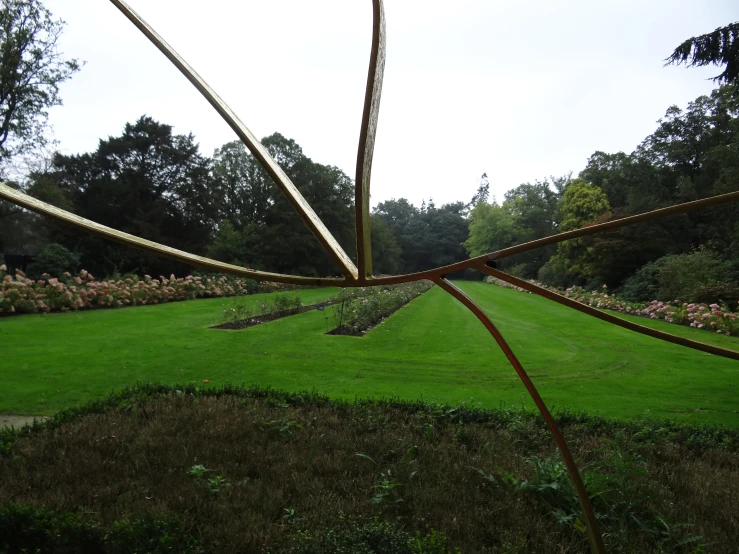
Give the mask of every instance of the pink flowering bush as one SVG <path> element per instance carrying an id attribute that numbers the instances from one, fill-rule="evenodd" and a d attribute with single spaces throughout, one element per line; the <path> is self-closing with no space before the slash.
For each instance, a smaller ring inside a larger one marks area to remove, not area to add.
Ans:
<path id="1" fill-rule="evenodd" d="M 0 265 L 0 314 L 40 313 L 45 312 L 146 305 L 202 298 L 238 296 L 259 291 L 265 292 L 287 288 L 280 285 L 258 285 L 252 281 L 220 275 L 204 276 L 189 276 L 182 278 L 160 276 L 157 280 L 146 274 L 143 279 L 133 276 L 128 276 L 100 281 L 84 270 L 75 276 L 67 272 L 58 278 L 43 274 L 40 280 L 29 279 L 23 272 L 17 271 L 15 277 L 8 275 L 5 265 Z"/>
<path id="2" fill-rule="evenodd" d="M 739 336 L 739 313 L 730 311 L 726 305 L 682 302 L 678 299 L 673 301 L 665 302 L 654 300 L 650 302 L 632 302 L 626 301 L 614 295 L 609 295 L 606 286 L 599 292 L 587 291 L 580 287 L 571 287 L 563 291 L 559 289 L 531 281 L 533 283 L 583 304 L 600 309 L 606 309 L 634 315 L 663 320 L 670 323 L 680 324 L 729 336 Z M 523 291 L 525 290 L 494 278 L 488 277 L 487 282 L 507 288 Z"/>

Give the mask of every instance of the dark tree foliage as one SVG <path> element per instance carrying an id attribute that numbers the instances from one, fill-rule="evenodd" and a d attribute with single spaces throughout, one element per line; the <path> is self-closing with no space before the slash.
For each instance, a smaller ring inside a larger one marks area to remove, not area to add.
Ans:
<path id="1" fill-rule="evenodd" d="M 56 47 L 64 26 L 64 21 L 54 19 L 50 11 L 38 0 L 3 0 L 0 6 L 0 159 L 6 159 L 21 150 L 43 145 L 45 141 L 44 132 L 50 107 L 61 105 L 59 86 L 80 68 L 77 60 L 65 60 Z"/>
<path id="2" fill-rule="evenodd" d="M 338 275 L 338 269 L 258 162 L 241 143 L 232 142 L 215 151 L 214 170 L 215 183 L 221 199 L 217 237 L 207 252 L 215 258 L 227 262 L 244 264 L 258 269 L 311 276 L 327 276 Z M 350 255 L 354 254 L 353 184 L 350 178 L 336 167 L 319 164 L 307 157 L 295 141 L 276 133 L 263 139 L 262 143 L 290 178 L 341 245 Z"/>
<path id="3" fill-rule="evenodd" d="M 466 254 L 463 244 L 469 235 L 468 222 L 465 216 L 468 207 L 462 202 L 450 203 L 437 208 L 433 200 L 423 203 L 420 209 L 412 205 L 406 198 L 388 200 L 377 205 L 373 212 L 373 217 L 382 221 L 394 234 L 402 253 L 401 258 L 400 269 L 405 272 L 416 272 L 451 264 L 466 259 Z"/>
<path id="4" fill-rule="evenodd" d="M 371 229 L 371 237 L 373 265 L 373 270 L 376 275 L 389 274 L 397 274 L 400 270 L 402 263 L 402 252 L 396 236 L 387 224 L 376 215 L 371 215 L 370 221 Z"/>
<path id="5" fill-rule="evenodd" d="M 612 210 L 612 217 L 622 217 L 739 189 L 739 88 L 725 84 L 708 95 L 699 97 L 682 110 L 675 106 L 669 108 L 655 131 L 631 154 L 595 152 L 579 176 L 606 192 Z M 597 281 L 616 287 L 641 267 L 665 255 L 688 253 L 702 246 L 709 247 L 739 268 L 739 257 L 736 253 L 739 245 L 739 208 L 735 203 L 718 207 L 670 217 L 639 225 L 596 235 L 593 244 Z"/>
<path id="6" fill-rule="evenodd" d="M 726 65 L 724 71 L 712 79 L 719 83 L 735 83 L 739 77 L 739 21 L 717 29 L 710 33 L 688 39 L 675 49 L 670 57 L 666 59 L 667 65 L 685 63 L 687 67 L 713 65 Z"/>
<path id="7" fill-rule="evenodd" d="M 54 157 L 52 172 L 34 177 L 29 193 L 101 224 L 141 237 L 194 253 L 203 253 L 210 242 L 219 204 L 214 188 L 209 159 L 201 156 L 192 135 L 174 135 L 171 127 L 144 116 L 134 124 L 127 124 L 122 135 L 100 141 L 98 149 L 92 153 L 68 156 L 58 154 Z M 184 268 L 164 258 L 103 240 L 55 223 L 44 220 L 50 239 L 80 254 L 82 267 L 103 274 L 131 271 L 142 273 L 167 274 L 176 269 L 182 272 Z"/>

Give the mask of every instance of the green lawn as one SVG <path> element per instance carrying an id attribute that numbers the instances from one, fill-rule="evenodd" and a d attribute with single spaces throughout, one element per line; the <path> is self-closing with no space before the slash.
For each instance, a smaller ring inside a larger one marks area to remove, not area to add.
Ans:
<path id="1" fill-rule="evenodd" d="M 222 322 L 222 310 L 231 305 L 232 299 L 215 299 L 113 310 L 0 318 L 0 379 L 0 413 L 49 414 L 137 381 L 239 383 L 267 385 L 286 390 L 314 389 L 337 397 L 390 396 L 451 403 L 474 400 L 489 408 L 528 400 L 522 385 L 483 326 L 461 305 L 437 287 L 417 299 L 362 338 L 325 335 L 330 326 L 323 312 L 314 311 L 239 331 L 213 330 L 209 326 Z M 460 286 L 475 298 L 501 328 L 549 405 L 625 418 L 646 412 L 698 423 L 718 423 L 739 427 L 737 390 L 739 363 L 632 333 L 534 296 L 480 283 L 461 282 Z M 677 334 L 739 350 L 739 339 L 635 317 L 637 321 Z M 311 303 L 334 294 L 336 290 L 316 289 L 301 292 L 304 302 Z M 259 303 L 259 295 L 242 300 Z"/>

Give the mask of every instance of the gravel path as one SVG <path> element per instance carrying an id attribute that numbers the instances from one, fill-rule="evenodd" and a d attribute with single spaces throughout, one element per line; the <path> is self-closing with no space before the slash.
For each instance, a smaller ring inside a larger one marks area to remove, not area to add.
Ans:
<path id="1" fill-rule="evenodd" d="M 19 428 L 25 425 L 30 425 L 36 420 L 42 421 L 47 418 L 43 416 L 19 415 L 8 415 L 2 414 L 0 417 L 0 427 L 11 427 Z"/>

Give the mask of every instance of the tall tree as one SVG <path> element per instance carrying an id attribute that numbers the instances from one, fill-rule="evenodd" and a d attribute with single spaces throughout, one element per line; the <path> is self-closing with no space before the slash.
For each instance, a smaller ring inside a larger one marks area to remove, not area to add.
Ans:
<path id="1" fill-rule="evenodd" d="M 570 182 L 564 191 L 559 204 L 559 227 L 562 232 L 577 229 L 596 222 L 600 219 L 610 214 L 610 206 L 606 195 L 601 189 L 579 178 Z M 597 258 L 594 254 L 593 247 L 593 240 L 590 236 L 566 241 L 558 244 L 557 252 L 547 264 L 551 268 L 543 273 L 550 276 L 553 271 L 555 278 L 548 279 L 556 284 L 563 284 L 559 280 L 566 276 L 571 280 L 579 284 L 584 284 L 598 277 L 596 270 Z"/>
<path id="2" fill-rule="evenodd" d="M 71 156 L 57 155 L 54 159 L 54 170 L 49 174 L 37 176 L 28 192 L 56 203 L 69 202 L 74 212 L 81 216 L 128 233 L 194 253 L 204 253 L 215 225 L 218 204 L 211 175 L 210 160 L 200 155 L 193 135 L 174 135 L 170 126 L 159 123 L 148 117 L 143 117 L 133 124 L 127 124 L 122 135 L 100 141 L 98 149 L 92 153 Z M 64 247 L 82 253 L 82 265 L 90 270 L 107 273 L 117 270 L 163 273 L 182 267 L 160 257 L 61 228 L 55 234 L 63 238 Z"/>
<path id="3" fill-rule="evenodd" d="M 463 244 L 470 256 L 474 257 L 511 246 L 516 242 L 516 232 L 514 218 L 508 206 L 503 206 L 495 203 L 478 202 L 470 214 L 469 237 Z"/>
<path id="4" fill-rule="evenodd" d="M 385 274 L 397 274 L 400 270 L 402 263 L 402 251 L 395 235 L 391 229 L 377 215 L 371 215 L 370 219 L 373 266 L 374 273 L 378 275 Z"/>
<path id="5" fill-rule="evenodd" d="M 473 196 L 470 202 L 467 206 L 467 209 L 470 210 L 474 208 L 479 202 L 488 202 L 489 196 L 489 191 L 490 187 L 488 178 L 487 173 L 483 173 L 480 179 L 480 184 L 476 192 Z"/>
<path id="6" fill-rule="evenodd" d="M 50 11 L 38 0 L 4 0 L 0 6 L 0 159 L 6 160 L 19 151 L 40 146 L 46 142 L 45 130 L 48 117 L 48 109 L 61 104 L 59 85 L 71 77 L 80 68 L 76 59 L 65 59 L 58 49 L 58 42 L 64 27 L 64 21 L 54 19 Z"/>
<path id="7" fill-rule="evenodd" d="M 255 158 L 240 143 L 228 143 L 214 153 L 214 176 L 221 200 L 217 238 L 208 250 L 215 257 L 224 261 L 243 263 L 259 269 L 313 276 L 335 275 L 337 268 Z M 353 190 L 351 179 L 338 168 L 317 163 L 308 158 L 295 141 L 277 133 L 262 139 L 262 143 L 286 173 L 345 250 L 351 253 L 354 247 Z"/>
<path id="8" fill-rule="evenodd" d="M 689 67 L 712 65 L 726 65 L 724 71 L 712 79 L 720 83 L 734 83 L 739 81 L 739 21 L 723 27 L 717 28 L 713 32 L 688 39 L 678 46 L 666 60 L 666 65 L 673 64 L 678 65 L 684 63 Z"/>
<path id="9" fill-rule="evenodd" d="M 514 223 L 514 244 L 519 244 L 554 234 L 557 230 L 557 210 L 559 194 L 550 187 L 549 179 L 542 181 L 537 181 L 533 184 L 529 183 L 522 184 L 506 193 L 504 206 L 511 215 Z M 514 272 L 523 277 L 536 277 L 539 270 L 555 251 L 555 247 L 549 246 L 535 249 L 508 259 L 504 265 L 516 268 Z"/>

